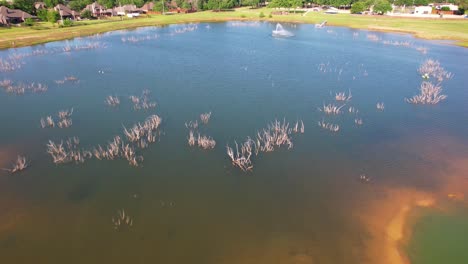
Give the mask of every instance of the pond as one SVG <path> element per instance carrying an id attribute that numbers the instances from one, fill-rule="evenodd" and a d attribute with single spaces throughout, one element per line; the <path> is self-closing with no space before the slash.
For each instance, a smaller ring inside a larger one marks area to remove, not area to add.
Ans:
<path id="1" fill-rule="evenodd" d="M 18 155 L 26 157 L 27 169 L 13 173 L 0 171 L 0 260 L 4 263 L 256 263 L 397 263 L 405 258 L 400 246 L 406 239 L 392 233 L 406 233 L 405 219 L 411 216 L 411 208 L 442 202 L 459 211 L 466 210 L 465 190 L 468 155 L 468 101 L 467 50 L 442 42 L 419 40 L 408 35 L 381 33 L 334 27 L 316 28 L 312 25 L 283 24 L 284 29 L 292 33 L 290 37 L 272 37 L 276 24 L 253 22 L 229 22 L 225 23 L 176 25 L 112 32 L 94 36 L 30 47 L 0 51 L 0 123 L 0 167 L 10 169 Z M 416 96 L 423 81 L 439 82 L 431 76 L 426 81 L 417 70 L 430 58 L 452 74 L 439 83 L 446 98 L 437 104 L 413 104 L 404 100 Z M 227 145 L 235 150 L 236 141 L 241 146 L 249 136 L 257 145 L 257 132 L 266 135 L 285 136 L 288 143 L 251 153 L 251 168 L 244 171 L 233 163 L 227 153 Z M 199 134 L 216 140 L 214 148 L 205 149 L 187 144 L 191 130 L 196 144 Z M 116 135 L 117 155 L 97 158 L 94 153 L 107 148 Z M 124 128 L 131 134 L 136 123 L 145 141 L 134 140 L 124 134 Z M 49 140 L 57 147 L 62 140 L 65 156 L 52 150 Z M 276 120 L 292 128 L 266 127 Z M 201 113 L 211 113 L 206 123 L 199 118 Z M 461 253 L 457 263 L 467 262 Z M 410 258 L 425 259 L 412 252 Z M 468 231 L 457 233 L 466 237 Z"/>

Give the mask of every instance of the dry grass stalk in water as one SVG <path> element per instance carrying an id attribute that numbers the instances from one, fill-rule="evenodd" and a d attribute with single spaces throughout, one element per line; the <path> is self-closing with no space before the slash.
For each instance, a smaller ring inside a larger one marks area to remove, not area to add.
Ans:
<path id="1" fill-rule="evenodd" d="M 348 94 L 347 96 L 345 92 L 342 92 L 336 93 L 335 97 L 336 101 L 350 101 L 352 97 L 352 96 L 350 89 Z"/>
<path id="2" fill-rule="evenodd" d="M 237 142 L 235 142 L 235 147 L 236 145 L 235 151 L 230 147 L 228 145 L 226 146 L 227 150 L 227 153 L 231 160 L 233 165 L 238 167 L 242 170 L 244 171 L 248 171 L 252 170 L 253 166 L 251 160 L 252 152 L 255 145 L 255 143 L 252 139 L 248 138 L 247 141 L 242 144 L 241 147 L 240 152 Z"/>
<path id="3" fill-rule="evenodd" d="M 211 112 L 207 112 L 209 113 L 204 113 L 200 115 L 200 119 L 202 123 L 206 125 L 206 123 L 207 125 L 209 121 L 211 116 Z"/>
<path id="4" fill-rule="evenodd" d="M 200 134 L 199 133 L 197 141 L 200 148 L 207 149 L 212 149 L 215 147 L 216 143 L 216 142 L 213 138 L 205 136 L 200 136 Z"/>
<path id="5" fill-rule="evenodd" d="M 79 81 L 77 77 L 73 76 L 65 76 L 64 79 L 60 80 L 53 81 L 55 82 L 55 83 L 60 85 L 65 83 L 66 82 L 73 82 L 78 83 Z"/>
<path id="6" fill-rule="evenodd" d="M 377 35 L 373 34 L 367 34 L 367 39 L 368 39 L 375 42 L 380 41 L 380 39 Z"/>
<path id="7" fill-rule="evenodd" d="M 416 95 L 411 98 L 405 98 L 405 101 L 409 103 L 416 104 L 437 104 L 447 98 L 447 96 L 442 94 L 442 87 L 438 85 L 433 84 L 433 83 L 425 81 L 421 83 L 420 92 L 420 94 Z"/>
<path id="8" fill-rule="evenodd" d="M 26 158 L 22 156 L 18 156 L 17 159 L 13 165 L 11 169 L 2 169 L 9 172 L 13 174 L 14 173 L 21 171 L 25 169 L 29 166 L 27 163 Z"/>
<path id="9" fill-rule="evenodd" d="M 106 97 L 105 101 L 106 105 L 114 107 L 120 105 L 120 100 L 117 96 L 113 96 L 109 95 L 111 96 Z"/>
<path id="10" fill-rule="evenodd" d="M 341 109 L 346 105 L 339 106 L 339 107 L 333 104 L 324 105 L 326 104 L 324 104 L 322 108 L 317 108 L 320 109 L 318 110 L 327 114 L 332 114 L 336 115 L 341 113 Z"/>
<path id="11" fill-rule="evenodd" d="M 194 134 L 192 130 L 189 133 L 188 142 L 189 146 L 195 146 L 196 142 L 196 137 L 195 139 Z"/>
<path id="12" fill-rule="evenodd" d="M 439 61 L 430 59 L 425 60 L 417 71 L 425 78 L 429 78 L 431 77 L 436 79 L 439 83 L 446 79 L 449 79 L 453 77 L 452 73 L 451 73 L 447 71 L 441 66 Z"/>
<path id="13" fill-rule="evenodd" d="M 360 118 L 356 118 L 354 121 L 356 125 L 363 125 L 363 120 Z"/>
<path id="14" fill-rule="evenodd" d="M 193 121 L 190 121 L 185 123 L 186 128 L 191 129 L 197 129 L 199 125 L 197 120 Z"/>
<path id="15" fill-rule="evenodd" d="M 77 137 L 73 137 L 68 139 L 65 143 L 62 140 L 60 143 L 56 143 L 50 140 L 47 146 L 47 151 L 51 156 L 53 158 L 53 162 L 57 164 L 67 163 L 71 162 L 82 163 L 84 162 L 86 158 L 92 158 L 92 153 L 88 151 L 83 151 L 78 149 L 80 141 Z"/>
<path id="16" fill-rule="evenodd" d="M 334 132 L 338 132 L 340 128 L 340 126 L 336 124 L 328 123 L 323 120 L 321 121 L 319 121 L 318 124 L 321 128 Z"/>
<path id="17" fill-rule="evenodd" d="M 45 92 L 49 89 L 46 85 L 39 83 L 28 83 L 30 84 L 20 83 L 15 84 L 10 80 L 5 80 L 0 83 L 0 88 L 1 86 L 4 90 L 4 91 L 10 94 L 23 95 L 27 92 L 36 93 L 41 93 Z"/>
<path id="18" fill-rule="evenodd" d="M 385 107 L 383 102 L 379 102 L 376 104 L 376 108 L 381 111 L 382 111 L 386 108 Z"/>
<path id="19" fill-rule="evenodd" d="M 294 129 L 289 128 L 289 124 L 285 120 L 282 122 L 275 120 L 267 126 L 267 128 L 262 130 L 261 132 L 257 132 L 257 142 L 256 147 L 259 151 L 268 152 L 274 151 L 276 147 L 280 147 L 284 145 L 291 149 L 293 146 L 292 140 L 290 136 Z M 298 122 L 296 126 L 299 126 Z M 299 131 L 298 129 L 295 131 Z"/>
<path id="20" fill-rule="evenodd" d="M 133 224 L 133 220 L 129 215 L 125 213 L 124 209 L 120 210 L 118 210 L 117 215 L 114 219 L 114 217 L 112 218 L 112 222 L 114 226 L 114 229 L 119 230 L 123 228 L 130 228 Z"/>
<path id="21" fill-rule="evenodd" d="M 349 113 L 355 114 L 359 112 L 358 109 L 357 109 L 354 107 L 349 107 L 348 110 Z"/>
<path id="22" fill-rule="evenodd" d="M 141 109 L 145 110 L 153 108 L 157 107 L 156 106 L 156 102 L 151 102 L 149 96 L 150 96 L 150 92 L 149 90 L 145 90 L 141 93 L 143 94 L 139 97 L 133 95 L 129 97 L 133 104 L 135 110 L 141 110 Z"/>

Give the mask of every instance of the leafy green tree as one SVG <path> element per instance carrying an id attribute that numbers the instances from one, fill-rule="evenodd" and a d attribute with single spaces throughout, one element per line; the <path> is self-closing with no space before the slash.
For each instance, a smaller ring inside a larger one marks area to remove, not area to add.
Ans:
<path id="1" fill-rule="evenodd" d="M 92 14 L 90 10 L 87 9 L 85 10 L 81 13 L 81 18 L 87 19 L 91 19 L 92 18 Z"/>
<path id="2" fill-rule="evenodd" d="M 113 8 L 116 4 L 117 3 L 113 0 L 98 0 L 97 2 L 101 5 L 105 7 L 106 8 Z"/>
<path id="3" fill-rule="evenodd" d="M 60 18 L 60 14 L 56 11 L 48 11 L 47 16 L 47 21 L 52 23 L 56 23 Z"/>
<path id="4" fill-rule="evenodd" d="M 36 11 L 34 6 L 35 0 L 15 0 L 12 6 L 13 8 L 22 10 L 30 14 L 35 14 L 35 10 Z"/>
<path id="5" fill-rule="evenodd" d="M 417 6 L 427 6 L 429 2 L 428 0 L 414 0 L 414 5 Z"/>
<path id="6" fill-rule="evenodd" d="M 390 3 L 386 0 L 376 0 L 374 4 L 373 11 L 380 14 L 384 14 L 392 10 L 392 7 Z"/>
<path id="7" fill-rule="evenodd" d="M 37 11 L 37 17 L 42 21 L 48 21 L 48 10 L 46 9 L 41 9 Z"/>
<path id="8" fill-rule="evenodd" d="M 256 7 L 260 4 L 260 0 L 243 0 L 242 3 L 243 6 L 249 6 Z"/>
<path id="9" fill-rule="evenodd" d="M 52 8 L 56 6 L 58 4 L 63 4 L 63 1 L 61 0 L 43 0 L 47 8 Z"/>
<path id="10" fill-rule="evenodd" d="M 69 2 L 68 5 L 70 8 L 71 9 L 75 11 L 81 12 L 88 4 L 91 4 L 95 1 L 91 0 L 74 0 Z"/>
<path id="11" fill-rule="evenodd" d="M 352 14 L 354 14 L 361 13 L 367 9 L 367 5 L 363 1 L 359 1 L 352 4 L 351 10 L 350 10 Z"/>

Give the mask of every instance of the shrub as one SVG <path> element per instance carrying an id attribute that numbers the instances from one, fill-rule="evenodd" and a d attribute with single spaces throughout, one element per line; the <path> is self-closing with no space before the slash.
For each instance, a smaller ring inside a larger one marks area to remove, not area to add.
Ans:
<path id="1" fill-rule="evenodd" d="M 60 16 L 58 12 L 54 11 L 49 11 L 47 14 L 47 21 L 48 21 L 52 23 L 56 23 L 60 18 Z"/>
<path id="2" fill-rule="evenodd" d="M 241 14 L 241 18 L 246 18 L 246 15 L 245 14 Z"/>
<path id="3" fill-rule="evenodd" d="M 85 10 L 81 13 L 81 18 L 87 19 L 91 19 L 92 18 L 92 14 L 90 10 L 87 9 Z"/>
<path id="4" fill-rule="evenodd" d="M 268 17 L 271 18 L 273 17 L 271 12 Z"/>
<path id="5" fill-rule="evenodd" d="M 264 18 L 265 16 L 266 15 L 262 12 L 260 12 L 259 17 L 260 18 Z"/>
<path id="6" fill-rule="evenodd" d="M 42 21 L 48 21 L 48 13 L 47 9 L 41 9 L 37 11 L 37 17 Z"/>
<path id="7" fill-rule="evenodd" d="M 24 25 L 29 26 L 33 26 L 34 24 L 34 20 L 31 18 L 26 18 L 24 22 Z"/>
<path id="8" fill-rule="evenodd" d="M 66 20 L 63 20 L 61 27 L 71 27 L 73 25 L 73 21 L 69 19 L 64 19 Z"/>
<path id="9" fill-rule="evenodd" d="M 365 10 L 367 9 L 366 4 L 364 2 L 360 1 L 359 1 L 355 3 L 354 3 L 351 8 L 351 13 L 354 14 L 361 13 Z"/>
<path id="10" fill-rule="evenodd" d="M 450 8 L 446 6 L 445 6 L 441 8 L 441 11 L 450 11 Z"/>

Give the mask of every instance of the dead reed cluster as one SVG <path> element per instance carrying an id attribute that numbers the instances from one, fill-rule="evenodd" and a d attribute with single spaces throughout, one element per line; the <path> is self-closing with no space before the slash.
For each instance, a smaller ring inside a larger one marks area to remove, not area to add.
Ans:
<path id="1" fill-rule="evenodd" d="M 123 228 L 127 229 L 131 227 L 133 224 L 133 220 L 129 215 L 125 213 L 124 209 L 117 211 L 117 216 L 112 218 L 112 222 L 114 226 L 114 229 L 118 230 L 122 230 Z"/>
<path id="2" fill-rule="evenodd" d="M 385 106 L 383 102 L 379 102 L 376 104 L 376 108 L 381 111 L 383 111 L 385 108 Z"/>
<path id="3" fill-rule="evenodd" d="M 173 31 L 174 34 L 181 34 L 194 31 L 198 29 L 198 26 L 196 25 L 191 25 L 189 26 L 185 26 L 181 28 L 178 28 Z"/>
<path id="4" fill-rule="evenodd" d="M 115 107 L 119 105 L 120 105 L 120 100 L 117 96 L 113 96 L 109 95 L 105 100 L 105 104 L 109 106 Z"/>
<path id="5" fill-rule="evenodd" d="M 58 120 L 56 123 L 52 117 L 53 116 L 48 116 L 45 118 L 41 118 L 40 122 L 41 124 L 41 128 L 51 127 L 55 127 L 56 124 L 59 128 L 67 128 L 71 126 L 72 125 L 72 121 L 71 117 L 73 113 L 73 108 L 69 109 L 71 110 L 62 110 L 57 113 Z"/>
<path id="6" fill-rule="evenodd" d="M 271 152 L 283 146 L 287 146 L 287 149 L 291 149 L 293 145 L 291 134 L 294 133 L 304 133 L 305 130 L 303 121 L 298 121 L 292 126 L 283 119 L 283 122 L 276 120 L 267 125 L 267 127 L 257 132 L 255 140 L 248 137 L 246 141 L 242 143 L 239 151 L 239 146 L 237 142 L 235 142 L 235 150 L 228 145 L 227 146 L 227 153 L 232 162 L 233 165 L 240 168 L 241 170 L 246 171 L 252 170 L 253 166 L 251 160 L 252 154 L 259 155 L 260 152 Z"/>
<path id="7" fill-rule="evenodd" d="M 441 83 L 445 80 L 449 79 L 453 77 L 452 73 L 448 72 L 441 66 L 439 61 L 430 59 L 428 59 L 422 63 L 418 70 L 419 74 L 421 74 L 424 80 L 421 84 L 420 89 L 420 93 L 410 98 L 405 98 L 406 102 L 414 104 L 437 104 L 447 98 L 447 96 L 442 94 L 442 88 Z"/>
<path id="8" fill-rule="evenodd" d="M 81 51 L 86 50 L 100 49 L 108 47 L 104 44 L 99 42 L 93 42 L 91 43 L 83 44 L 79 45 L 75 45 L 73 46 L 68 44 L 62 48 L 62 51 L 65 52 Z"/>
<path id="9" fill-rule="evenodd" d="M 4 59 L 0 58 L 0 72 L 9 72 L 14 71 L 22 67 L 22 61 L 18 59 L 9 57 L 11 58 L 9 58 Z"/>
<path id="10" fill-rule="evenodd" d="M 260 23 L 258 22 L 231 22 L 227 24 L 230 27 L 259 27 L 260 25 Z"/>
<path id="11" fill-rule="evenodd" d="M 367 34 L 367 38 L 368 40 L 376 42 L 380 41 L 380 39 L 377 35 L 373 34 Z"/>
<path id="12" fill-rule="evenodd" d="M 441 66 L 439 61 L 430 59 L 428 59 L 422 63 L 418 70 L 422 77 L 433 78 L 439 82 L 439 83 L 445 80 L 445 79 L 449 79 L 453 77 L 452 73 L 451 73 L 447 71 Z"/>
<path id="13" fill-rule="evenodd" d="M 200 114 L 200 119 L 202 123 L 206 125 L 206 123 L 207 125 L 209 121 L 211 116 L 211 112 L 207 112 L 209 113 L 204 113 Z"/>
<path id="14" fill-rule="evenodd" d="M 129 97 L 131 101 L 133 104 L 133 108 L 136 110 L 141 110 L 141 109 L 145 110 L 153 108 L 155 108 L 157 104 L 154 102 L 150 101 L 150 91 L 148 90 L 144 90 L 141 95 L 142 96 L 133 96 L 133 95 Z"/>
<path id="15" fill-rule="evenodd" d="M 329 114 L 337 115 L 342 113 L 341 109 L 346 105 L 337 106 L 333 104 L 331 104 L 325 105 L 324 103 L 322 108 L 318 108 L 318 110 L 325 113 L 331 115 Z"/>
<path id="16" fill-rule="evenodd" d="M 199 134 L 198 132 L 198 137 L 195 137 L 195 133 L 193 132 L 198 129 L 199 125 L 198 120 L 194 120 L 194 121 L 185 122 L 185 125 L 188 130 L 189 128 L 188 144 L 190 146 L 198 146 L 198 147 L 206 150 L 211 149 L 212 149 L 216 146 L 216 142 L 212 137 L 204 135 Z M 204 113 L 200 114 L 200 120 L 202 124 L 207 125 L 211 117 L 211 112 L 206 112 L 208 113 Z"/>
<path id="17" fill-rule="evenodd" d="M 46 85 L 39 83 L 13 83 L 11 80 L 5 79 L 2 81 L 0 81 L 0 88 L 4 88 L 3 89 L 6 93 L 18 95 L 23 95 L 27 93 L 41 93 L 45 92 L 49 89 Z"/>
<path id="18" fill-rule="evenodd" d="M 13 164 L 11 169 L 2 169 L 9 172 L 10 173 L 15 173 L 21 171 L 25 169 L 29 166 L 27 162 L 25 157 L 21 156 L 18 156 L 16 161 Z"/>
<path id="19" fill-rule="evenodd" d="M 405 101 L 409 103 L 416 104 L 436 104 L 446 99 L 448 97 L 445 95 L 441 94 L 442 92 L 442 87 L 438 85 L 432 83 L 430 82 L 424 81 L 421 83 L 420 90 L 420 94 L 414 96 L 410 98 L 405 98 Z"/>
<path id="20" fill-rule="evenodd" d="M 397 46 L 410 47 L 412 44 L 408 41 L 395 41 L 385 40 L 381 42 L 385 45 Z"/>
<path id="21" fill-rule="evenodd" d="M 240 150 L 237 142 L 235 142 L 235 151 L 228 145 L 226 146 L 227 150 L 227 154 L 230 158 L 232 162 L 233 165 L 238 167 L 243 171 L 249 171 L 253 169 L 253 165 L 251 159 L 252 154 L 255 143 L 252 139 L 248 138 L 241 146 Z"/>
<path id="22" fill-rule="evenodd" d="M 124 128 L 124 133 L 129 142 L 124 142 L 120 136 L 115 136 L 112 141 L 103 147 L 100 145 L 86 149 L 79 149 L 80 140 L 76 137 L 68 139 L 64 145 L 63 141 L 56 143 L 50 140 L 47 146 L 47 152 L 53 157 L 53 162 L 57 164 L 73 162 L 78 163 L 83 163 L 87 159 L 95 158 L 99 160 L 113 160 L 117 158 L 123 158 L 127 160 L 131 166 L 138 166 L 144 160 L 143 156 L 137 155 L 135 147 L 145 148 L 151 143 L 156 142 L 156 138 L 160 133 L 158 130 L 162 120 L 158 115 L 152 115 L 147 118 L 143 124 L 139 123 L 128 129 Z"/>
<path id="23" fill-rule="evenodd" d="M 341 127 L 337 124 L 330 123 L 326 122 L 323 120 L 318 122 L 319 127 L 320 127 L 327 130 L 334 132 L 338 132 L 340 128 Z"/>
<path id="24" fill-rule="evenodd" d="M 78 83 L 79 81 L 79 79 L 77 77 L 73 76 L 65 76 L 64 79 L 60 80 L 56 80 L 54 81 L 55 83 L 60 85 L 65 83 L 66 82 L 71 82 Z"/>
<path id="25" fill-rule="evenodd" d="M 122 37 L 121 40 L 124 43 L 128 42 L 129 43 L 136 43 L 140 42 L 145 41 L 155 40 L 159 38 L 159 35 L 155 34 L 156 35 L 149 35 L 138 37 L 133 36 L 129 37 Z"/>
<path id="26" fill-rule="evenodd" d="M 84 150 L 79 149 L 80 140 L 76 137 L 73 137 L 66 140 L 64 144 L 63 140 L 59 143 L 55 143 L 51 139 L 47 145 L 47 151 L 51 156 L 55 164 L 60 164 L 73 162 L 78 163 L 83 163 L 87 159 L 92 158 L 92 154 L 90 151 Z"/>
<path id="27" fill-rule="evenodd" d="M 335 97 L 336 101 L 350 101 L 352 97 L 352 96 L 350 89 L 348 94 L 347 96 L 345 92 L 342 92 L 336 93 Z"/>
<path id="28" fill-rule="evenodd" d="M 128 129 L 124 127 L 124 133 L 126 137 L 130 142 L 135 144 L 141 148 L 145 148 L 149 145 L 147 144 L 156 142 L 157 137 L 159 134 L 158 128 L 162 121 L 160 117 L 156 115 L 151 115 L 145 120 L 143 124 L 139 123 L 135 124 L 132 128 Z"/>

